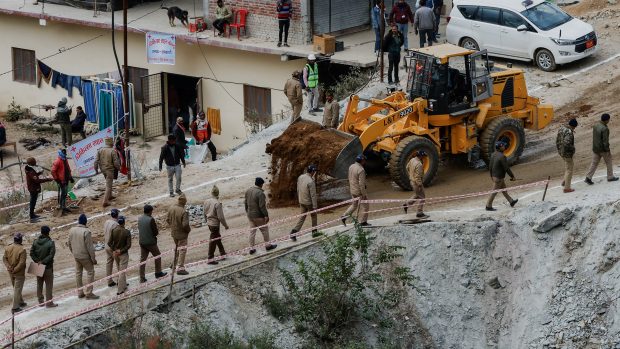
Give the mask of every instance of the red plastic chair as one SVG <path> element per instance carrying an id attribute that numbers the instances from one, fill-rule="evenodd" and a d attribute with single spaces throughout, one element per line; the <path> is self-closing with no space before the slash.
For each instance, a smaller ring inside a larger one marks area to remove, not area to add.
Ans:
<path id="1" fill-rule="evenodd" d="M 228 35 L 230 38 L 232 28 L 235 28 L 236 32 L 237 32 L 238 40 L 240 40 L 240 30 L 243 29 L 244 31 L 244 35 L 247 36 L 246 23 L 246 19 L 249 12 L 249 11 L 245 9 L 241 9 L 237 11 L 236 11 L 234 15 L 234 23 L 228 25 Z"/>

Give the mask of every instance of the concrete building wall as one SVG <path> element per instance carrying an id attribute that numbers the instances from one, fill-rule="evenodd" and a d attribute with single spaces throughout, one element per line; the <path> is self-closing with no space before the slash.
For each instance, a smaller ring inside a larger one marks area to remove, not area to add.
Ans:
<path id="1" fill-rule="evenodd" d="M 246 128 L 244 122 L 244 109 L 243 84 L 272 89 L 271 94 L 272 115 L 291 109 L 281 90 L 291 71 L 302 68 L 303 60 L 281 62 L 279 56 L 206 46 L 202 46 L 202 50 L 215 74 L 210 71 L 198 45 L 177 41 L 175 66 L 147 64 L 144 34 L 129 33 L 129 65 L 148 69 L 149 74 L 164 72 L 204 78 L 203 83 L 203 106 L 221 109 L 223 131 L 221 136 L 215 136 L 214 141 L 220 149 L 225 150 L 243 142 L 246 137 Z M 11 47 L 35 50 L 37 59 L 57 53 L 62 48 L 68 48 L 99 35 L 101 37 L 70 50 L 43 60 L 48 66 L 65 74 L 87 76 L 117 70 L 111 47 L 111 38 L 109 30 L 100 29 L 49 21 L 46 26 L 40 26 L 37 19 L 0 15 L 0 30 L 3 34 L 0 40 L 0 66 L 4 72 L 12 68 Z M 40 88 L 34 85 L 13 81 L 11 73 L 0 76 L 0 111 L 5 111 L 12 98 L 25 107 L 37 104 L 56 104 L 60 98 L 67 95 L 67 91 L 59 87 L 54 88 L 43 82 Z M 83 105 L 83 100 L 75 89 L 73 97 L 69 99 L 69 105 Z M 122 35 L 117 34 L 118 52 L 122 60 Z M 213 80 L 216 78 L 227 83 L 219 83 Z M 138 104 L 139 114 L 141 109 Z"/>

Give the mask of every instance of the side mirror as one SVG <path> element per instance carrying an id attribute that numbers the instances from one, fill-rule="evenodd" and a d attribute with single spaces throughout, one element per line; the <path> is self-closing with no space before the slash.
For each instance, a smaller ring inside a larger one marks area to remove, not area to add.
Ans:
<path id="1" fill-rule="evenodd" d="M 520 32 L 527 31 L 528 29 L 526 25 L 522 24 L 523 25 L 520 25 L 516 28 L 518 32 Z"/>

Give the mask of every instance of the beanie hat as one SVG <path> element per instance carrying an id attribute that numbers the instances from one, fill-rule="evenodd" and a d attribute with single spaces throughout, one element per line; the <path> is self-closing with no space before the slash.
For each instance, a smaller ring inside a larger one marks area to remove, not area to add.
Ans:
<path id="1" fill-rule="evenodd" d="M 113 144 L 113 139 L 109 137 L 107 137 L 104 139 L 105 145 L 110 146 L 114 145 Z"/>
<path id="2" fill-rule="evenodd" d="M 86 225 L 87 223 L 87 219 L 86 215 L 82 213 L 79 217 L 78 219 L 78 223 L 82 225 Z"/>
<path id="3" fill-rule="evenodd" d="M 574 119 L 571 119 L 568 123 L 569 126 L 576 127 L 578 126 L 578 124 L 577 120 L 573 118 Z"/>
<path id="4" fill-rule="evenodd" d="M 211 191 L 212 196 L 217 198 L 218 196 L 219 198 L 219 188 L 215 185 L 214 185 Z"/>
<path id="5" fill-rule="evenodd" d="M 49 234 L 51 230 L 49 226 L 42 226 L 41 229 L 41 234 L 46 235 L 48 235 Z"/>
<path id="6" fill-rule="evenodd" d="M 112 218 L 117 218 L 120 212 L 118 209 L 114 208 L 112 210 L 111 208 L 110 214 Z"/>
<path id="7" fill-rule="evenodd" d="M 123 225 L 125 222 L 125 217 L 123 216 L 119 216 L 118 220 L 118 224 L 121 225 Z"/>
<path id="8" fill-rule="evenodd" d="M 14 235 L 14 242 L 20 244 L 21 244 L 23 240 L 23 235 L 19 232 Z"/>
<path id="9" fill-rule="evenodd" d="M 255 181 L 255 185 L 257 186 L 261 186 L 265 183 L 264 179 L 260 177 L 256 177 Z"/>
<path id="10" fill-rule="evenodd" d="M 181 117 L 177 117 L 176 122 L 178 123 L 182 123 L 183 122 L 183 118 Z"/>
<path id="11" fill-rule="evenodd" d="M 604 113 L 603 115 L 602 113 L 601 119 L 602 121 L 606 121 L 610 120 L 610 115 L 608 113 Z"/>
<path id="12" fill-rule="evenodd" d="M 181 194 L 178 198 L 178 202 L 179 204 L 184 206 L 187 202 L 187 200 L 185 194 Z"/>

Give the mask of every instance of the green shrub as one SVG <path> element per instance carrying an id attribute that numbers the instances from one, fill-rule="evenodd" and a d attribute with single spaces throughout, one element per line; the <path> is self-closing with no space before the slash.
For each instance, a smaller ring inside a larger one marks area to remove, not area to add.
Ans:
<path id="1" fill-rule="evenodd" d="M 22 106 L 16 103 L 13 96 L 12 101 L 8 106 L 8 109 L 5 118 L 8 121 L 14 122 L 19 120 L 20 119 L 25 117 L 27 113 L 27 110 L 22 108 Z"/>

